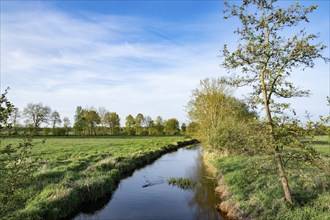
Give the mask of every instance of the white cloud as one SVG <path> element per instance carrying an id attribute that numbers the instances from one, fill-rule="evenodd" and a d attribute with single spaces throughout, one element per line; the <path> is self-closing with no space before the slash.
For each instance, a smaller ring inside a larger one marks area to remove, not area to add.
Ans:
<path id="1" fill-rule="evenodd" d="M 217 76 L 224 75 L 224 71 L 219 68 L 220 60 L 219 55 L 223 43 L 232 40 L 236 43 L 236 38 L 226 32 L 233 30 L 230 24 L 220 24 L 220 16 L 211 15 L 207 18 L 203 18 L 198 22 L 177 24 L 138 17 L 93 14 L 84 12 L 79 17 L 66 13 L 47 4 L 39 3 L 30 3 L 34 6 L 15 10 L 16 5 L 10 9 L 2 11 L 1 30 L 1 87 L 11 86 L 10 99 L 21 109 L 29 102 L 42 102 L 57 110 L 64 116 L 73 117 L 75 109 L 78 105 L 99 107 L 104 106 L 110 110 L 118 112 L 123 120 L 130 113 L 134 115 L 140 112 L 153 117 L 160 115 L 165 118 L 176 117 L 182 122 L 186 121 L 184 107 L 189 100 L 191 92 L 197 85 L 199 80 L 207 76 Z M 308 78 L 315 90 L 330 86 L 323 79 L 315 80 Z M 318 102 L 326 89 L 316 92 L 314 102 Z M 325 107 L 321 106 L 314 109 L 317 114 L 324 111 Z M 302 84 L 306 84 L 306 80 L 302 79 Z M 312 82 L 317 82 L 317 87 Z"/>
<path id="2" fill-rule="evenodd" d="M 134 17 L 121 17 L 90 14 L 86 14 L 87 20 L 79 20 L 52 8 L 43 7 L 42 10 L 7 12 L 3 13 L 2 30 L 2 85 L 8 85 L 12 87 L 10 96 L 16 105 L 22 109 L 28 102 L 42 102 L 61 112 L 65 116 L 73 116 L 76 106 L 104 106 L 113 111 L 117 110 L 123 119 L 128 113 L 135 114 L 139 112 L 155 117 L 161 114 L 164 118 L 171 117 L 177 117 L 182 121 L 186 121 L 184 107 L 189 99 L 190 92 L 204 74 L 210 73 L 217 74 L 218 68 L 217 48 L 202 42 L 198 45 L 191 46 L 187 43 L 179 43 L 173 38 L 161 33 L 161 28 L 166 28 L 169 34 L 173 25 Z M 148 41 L 148 38 L 160 38 L 160 42 L 153 40 Z M 200 30 L 200 23 L 195 26 Z M 147 34 L 144 28 L 149 27 Z M 210 48 L 215 49 L 210 53 Z M 190 24 L 189 29 L 193 30 Z"/>

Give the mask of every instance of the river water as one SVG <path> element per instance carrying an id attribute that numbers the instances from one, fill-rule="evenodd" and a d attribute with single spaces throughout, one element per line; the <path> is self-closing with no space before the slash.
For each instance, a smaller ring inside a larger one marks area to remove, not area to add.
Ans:
<path id="1" fill-rule="evenodd" d="M 222 219 L 221 215 L 214 207 L 215 204 L 220 203 L 214 192 L 215 182 L 206 170 L 202 161 L 202 148 L 199 146 L 189 148 L 182 148 L 175 152 L 164 155 L 153 163 L 135 171 L 132 176 L 122 180 L 110 199 L 105 199 L 89 204 L 83 206 L 81 210 L 73 219 L 79 220 L 94 219 L 150 219 L 154 220 L 159 219 L 170 220 L 183 219 L 181 220 L 196 219 Z M 171 177 L 178 178 L 180 177 L 187 178 L 197 183 L 193 189 L 183 190 L 177 186 L 169 185 L 166 180 Z"/>

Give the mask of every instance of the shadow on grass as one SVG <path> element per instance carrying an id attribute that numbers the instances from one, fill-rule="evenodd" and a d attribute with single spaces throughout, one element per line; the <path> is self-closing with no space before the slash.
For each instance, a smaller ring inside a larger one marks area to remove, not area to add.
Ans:
<path id="1" fill-rule="evenodd" d="M 328 141 L 312 141 L 311 143 L 314 145 L 321 145 L 330 146 L 330 142 Z"/>

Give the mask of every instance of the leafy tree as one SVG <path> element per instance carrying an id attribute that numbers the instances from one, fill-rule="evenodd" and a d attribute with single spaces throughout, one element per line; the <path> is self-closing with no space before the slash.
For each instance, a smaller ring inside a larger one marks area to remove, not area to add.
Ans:
<path id="1" fill-rule="evenodd" d="M 51 108 L 47 106 L 43 106 L 43 104 L 41 103 L 28 103 L 28 105 L 24 108 L 23 113 L 24 118 L 25 116 L 26 122 L 27 124 L 33 127 L 34 131 L 34 134 L 37 134 L 39 128 L 41 123 L 48 123 L 50 116 L 51 112 Z"/>
<path id="2" fill-rule="evenodd" d="M 179 122 L 177 119 L 173 118 L 166 120 L 164 124 L 164 128 L 165 134 L 170 135 L 176 135 L 180 133 Z"/>
<path id="3" fill-rule="evenodd" d="M 223 65 L 227 70 L 238 70 L 239 74 L 233 74 L 229 81 L 232 85 L 241 86 L 250 86 L 253 90 L 250 97 L 250 103 L 256 106 L 260 104 L 263 106 L 267 120 L 269 136 L 269 146 L 273 148 L 282 185 L 286 200 L 292 204 L 292 199 L 286 175 L 282 163 L 281 149 L 280 136 L 276 133 L 280 129 L 276 120 L 284 110 L 289 108 L 289 104 L 280 102 L 281 98 L 301 97 L 309 94 L 309 90 L 301 90 L 289 81 L 289 77 L 294 70 L 300 66 L 304 68 L 313 67 L 315 58 L 320 58 L 328 61 L 329 59 L 323 57 L 321 53 L 326 47 L 321 43 L 314 43 L 318 36 L 314 34 L 309 34 L 303 29 L 295 34 L 289 34 L 302 22 L 308 22 L 307 16 L 317 8 L 317 6 L 304 7 L 297 3 L 286 8 L 277 8 L 275 0 L 246 0 L 242 6 L 226 4 L 227 8 L 225 18 L 236 17 L 240 20 L 242 26 L 235 31 L 240 37 L 236 51 L 230 52 L 226 44 L 223 51 L 224 60 Z"/>
<path id="4" fill-rule="evenodd" d="M 257 128 L 251 129 L 252 125 L 256 125 L 253 127 L 258 127 L 259 123 L 257 123 L 255 114 L 249 111 L 246 105 L 232 96 L 232 91 L 222 81 L 222 79 L 208 78 L 200 81 L 200 86 L 193 91 L 191 100 L 188 105 L 188 114 L 191 120 L 198 124 L 188 130 L 190 135 L 193 129 L 193 135 L 205 143 L 209 150 L 216 150 L 223 151 L 220 153 L 243 153 L 246 151 L 252 151 L 251 146 L 258 141 L 252 136 L 260 136 L 260 134 L 256 135 Z"/>
<path id="5" fill-rule="evenodd" d="M 153 120 L 150 116 L 146 116 L 144 122 L 145 120 L 145 126 L 147 130 L 147 133 L 150 135 L 154 135 L 156 133 L 155 129 L 155 125 Z"/>
<path id="6" fill-rule="evenodd" d="M 73 129 L 75 134 L 78 135 L 82 135 L 86 126 L 86 119 L 84 117 L 83 110 L 81 106 L 77 106 L 76 111 L 74 118 L 75 122 L 74 123 Z"/>
<path id="7" fill-rule="evenodd" d="M 92 109 L 88 109 L 90 110 L 83 110 L 83 116 L 86 121 L 87 125 L 88 125 L 89 135 L 92 135 L 94 133 L 95 136 L 96 134 L 96 127 L 99 123 L 100 125 L 100 117 L 96 110 Z"/>
<path id="8" fill-rule="evenodd" d="M 126 117 L 125 127 L 126 125 L 126 130 L 129 136 L 130 135 L 135 135 L 136 131 L 134 127 L 135 125 L 135 121 L 134 117 L 130 114 Z"/>
<path id="9" fill-rule="evenodd" d="M 193 121 L 189 123 L 187 127 L 186 135 L 189 137 L 197 136 L 195 135 L 198 133 L 199 129 L 199 124 L 195 121 Z"/>
<path id="10" fill-rule="evenodd" d="M 104 107 L 99 107 L 98 109 L 98 113 L 100 117 L 101 130 L 103 135 L 106 133 L 105 130 L 105 126 L 106 122 L 105 121 L 105 117 L 108 112 L 108 110 Z"/>
<path id="11" fill-rule="evenodd" d="M 12 134 L 17 134 L 18 132 L 19 126 L 20 126 L 19 122 L 19 118 L 21 117 L 19 110 L 17 107 L 14 107 L 10 116 L 9 121 L 10 125 L 9 130 L 9 135 L 10 135 L 12 131 Z"/>
<path id="12" fill-rule="evenodd" d="M 8 87 L 2 95 L 1 93 L 0 100 L 0 130 L 8 125 L 8 120 L 14 110 L 14 105 L 9 101 L 8 100 L 6 96 L 8 93 L 9 88 Z"/>
<path id="13" fill-rule="evenodd" d="M 63 120 L 63 128 L 65 132 L 66 135 L 68 135 L 70 130 L 70 123 L 71 125 L 69 118 L 68 117 L 64 117 Z"/>
<path id="14" fill-rule="evenodd" d="M 109 126 L 110 130 L 110 135 L 115 135 L 119 134 L 120 124 L 120 119 L 119 115 L 115 112 L 107 112 L 104 117 L 104 122 Z"/>
<path id="15" fill-rule="evenodd" d="M 157 116 L 156 120 L 155 127 L 156 130 L 158 135 L 162 135 L 164 132 L 164 122 L 161 116 Z"/>
<path id="16" fill-rule="evenodd" d="M 135 118 L 135 123 L 134 127 L 135 127 L 136 134 L 139 135 L 143 134 L 143 127 L 145 122 L 145 118 L 143 114 L 142 113 L 138 113 L 136 117 Z"/>
<path id="17" fill-rule="evenodd" d="M 55 135 L 56 131 L 55 133 L 55 129 L 57 124 L 60 125 L 62 122 L 61 118 L 59 113 L 55 110 L 56 111 L 53 111 L 50 117 L 51 123 L 52 121 L 53 135 Z"/>
<path id="18" fill-rule="evenodd" d="M 187 127 L 185 123 L 182 123 L 181 128 L 182 135 L 183 134 L 187 133 L 186 132 Z"/>
<path id="19" fill-rule="evenodd" d="M 0 218 L 3 218 L 7 214 L 13 210 L 23 208 L 26 200 L 24 193 L 24 189 L 33 179 L 33 175 L 35 168 L 31 166 L 31 160 L 28 153 L 28 149 L 32 146 L 32 141 L 30 138 L 26 138 L 17 146 L 13 146 L 13 144 L 8 144 L 4 147 L 2 141 L 0 141 Z M 14 106 L 6 97 L 8 89 L 0 96 L 0 133 L 1 139 L 3 139 L 2 130 L 5 127 L 9 126 L 8 120 L 14 110 Z"/>

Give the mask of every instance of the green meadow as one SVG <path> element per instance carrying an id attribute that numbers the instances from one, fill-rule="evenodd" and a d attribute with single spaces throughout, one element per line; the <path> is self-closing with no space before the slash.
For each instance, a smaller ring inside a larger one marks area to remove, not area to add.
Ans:
<path id="1" fill-rule="evenodd" d="M 29 151 L 29 163 L 35 170 L 33 174 L 33 178 L 29 179 L 24 186 L 11 195 L 11 204 L 1 205 L 0 218 L 8 219 L 55 219 L 64 217 L 77 208 L 78 204 L 85 202 L 92 201 L 112 192 L 116 187 L 119 180 L 124 176 L 130 173 L 135 169 L 153 161 L 161 155 L 169 151 L 176 149 L 182 145 L 183 137 L 177 136 L 175 137 L 153 137 L 95 138 L 48 138 L 45 140 L 41 138 L 37 138 L 33 139 L 33 145 Z M 4 139 L 1 143 L 1 148 L 11 143 L 13 146 L 17 146 L 23 141 L 17 137 L 13 139 Z M 1 160 L 9 160 L 3 154 Z M 11 186 L 0 186 L 9 188 Z"/>
<path id="2" fill-rule="evenodd" d="M 330 219 L 330 140 L 329 136 L 318 136 L 312 141 L 312 145 L 319 154 L 319 158 L 310 164 L 295 162 L 289 160 L 285 165 L 286 171 L 290 185 L 294 202 L 294 206 L 284 202 L 283 193 L 275 161 L 273 155 L 243 156 L 238 156 L 217 158 L 214 162 L 218 171 L 222 174 L 224 183 L 228 188 L 229 194 L 227 193 L 224 198 L 226 206 L 239 206 L 244 212 L 246 217 L 258 219 L 295 219 L 299 220 L 322 219 Z"/>
<path id="3" fill-rule="evenodd" d="M 325 136 L 317 136 L 313 139 L 312 144 L 312 145 L 321 155 L 325 156 L 330 157 L 330 136 L 329 136 L 323 135 Z"/>

